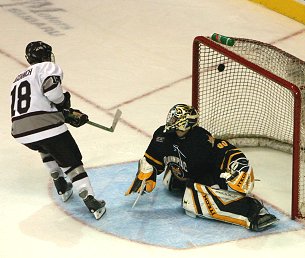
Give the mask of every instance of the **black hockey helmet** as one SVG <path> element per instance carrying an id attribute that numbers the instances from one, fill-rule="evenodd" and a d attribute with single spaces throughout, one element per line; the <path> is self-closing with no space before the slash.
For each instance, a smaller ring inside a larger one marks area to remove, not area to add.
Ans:
<path id="1" fill-rule="evenodd" d="M 193 107 L 185 104 L 177 104 L 171 108 L 168 114 L 165 127 L 164 132 L 186 131 L 198 125 L 198 114 L 197 110 Z"/>
<path id="2" fill-rule="evenodd" d="M 35 42 L 31 42 L 26 46 L 25 53 L 26 54 L 25 56 L 29 64 L 32 64 L 30 65 L 37 63 L 46 62 L 44 61 L 54 62 L 55 60 L 54 56 L 52 52 L 52 47 L 49 45 L 41 41 L 33 41 Z"/>

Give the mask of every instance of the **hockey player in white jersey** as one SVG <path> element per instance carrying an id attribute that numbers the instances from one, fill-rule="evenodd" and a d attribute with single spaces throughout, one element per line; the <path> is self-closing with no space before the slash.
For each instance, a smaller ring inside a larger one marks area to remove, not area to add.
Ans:
<path id="1" fill-rule="evenodd" d="M 100 219 L 106 211 L 105 202 L 96 200 L 88 175 L 84 169 L 82 161 L 82 156 L 77 144 L 68 129 L 65 123 L 78 127 L 84 125 L 88 120 L 88 116 L 80 111 L 71 108 L 70 97 L 69 92 L 64 92 L 61 85 L 63 78 L 63 74 L 62 69 L 55 63 L 52 47 L 41 41 L 35 41 L 28 44 L 25 51 L 26 58 L 30 66 L 16 77 L 11 87 L 11 111 L 12 129 L 11 134 L 17 141 L 31 149 L 40 153 L 43 163 L 48 170 L 52 178 L 58 193 L 63 201 L 67 201 L 73 193 L 73 187 L 82 199 L 89 210 L 93 214 L 96 219 Z"/>

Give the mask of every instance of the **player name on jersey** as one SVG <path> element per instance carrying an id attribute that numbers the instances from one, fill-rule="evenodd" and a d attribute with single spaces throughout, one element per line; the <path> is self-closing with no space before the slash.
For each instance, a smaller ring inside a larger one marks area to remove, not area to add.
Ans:
<path id="1" fill-rule="evenodd" d="M 32 71 L 32 67 L 31 69 L 25 71 L 17 76 L 13 83 L 14 83 L 20 80 L 21 79 L 26 77 L 27 76 L 31 75 Z"/>

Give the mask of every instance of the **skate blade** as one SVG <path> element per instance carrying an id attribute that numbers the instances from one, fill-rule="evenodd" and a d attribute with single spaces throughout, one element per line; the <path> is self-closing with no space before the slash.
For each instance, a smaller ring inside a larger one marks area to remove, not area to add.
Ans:
<path id="1" fill-rule="evenodd" d="M 61 197 L 61 198 L 63 202 L 65 202 L 71 197 L 73 193 L 73 189 L 71 189 L 67 191 L 63 194 L 59 196 Z"/>
<path id="2" fill-rule="evenodd" d="M 272 225 L 278 222 L 279 220 L 280 219 L 275 218 L 273 219 L 272 219 L 268 221 L 267 221 L 264 223 L 260 225 L 259 226 L 257 231 L 262 231 L 266 229 Z"/>
<path id="3" fill-rule="evenodd" d="M 93 214 L 96 219 L 97 220 L 98 220 L 103 216 L 106 211 L 106 209 L 107 208 L 103 207 L 99 209 L 94 212 Z"/>

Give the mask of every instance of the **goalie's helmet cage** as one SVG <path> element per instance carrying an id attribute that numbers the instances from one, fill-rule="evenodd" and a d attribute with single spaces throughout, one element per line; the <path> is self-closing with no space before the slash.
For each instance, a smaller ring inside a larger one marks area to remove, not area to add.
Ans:
<path id="1" fill-rule="evenodd" d="M 52 47 L 49 45 L 41 41 L 33 41 L 35 42 L 30 42 L 26 47 L 25 52 L 25 56 L 29 64 L 32 64 L 30 65 L 37 63 L 46 62 L 44 61 L 54 62 L 55 60 L 54 56 L 52 52 Z"/>
<path id="2" fill-rule="evenodd" d="M 304 103 L 305 91 L 305 62 L 280 49 L 268 44 L 253 40 L 232 37 L 235 42 L 234 46 L 226 46 L 216 42 L 208 37 L 199 36 L 194 39 L 193 46 L 193 76 L 192 105 L 199 111 L 199 124 L 211 132 L 217 137 L 229 140 L 236 146 L 264 146 L 292 153 L 292 197 L 291 218 L 305 218 L 305 129 L 304 125 L 305 119 L 305 107 Z"/>
<path id="3" fill-rule="evenodd" d="M 198 125 L 198 114 L 197 110 L 193 107 L 185 104 L 177 104 L 171 108 L 167 116 L 165 128 L 164 132 L 186 131 Z"/>

